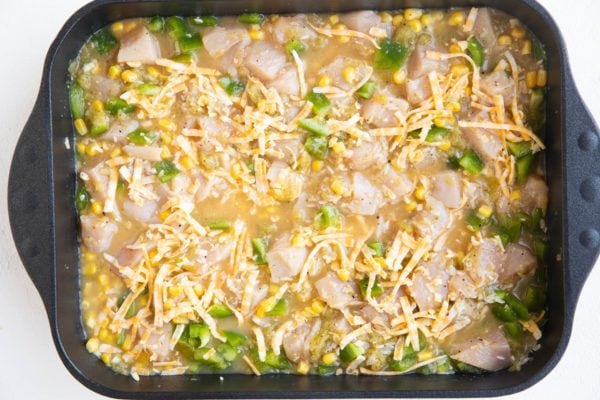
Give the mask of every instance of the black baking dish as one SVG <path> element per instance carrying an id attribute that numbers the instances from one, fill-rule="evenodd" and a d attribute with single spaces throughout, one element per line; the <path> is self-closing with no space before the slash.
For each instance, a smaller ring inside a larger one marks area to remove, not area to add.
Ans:
<path id="1" fill-rule="evenodd" d="M 570 336 L 576 303 L 584 282 L 596 259 L 600 242 L 600 155 L 598 130 L 575 88 L 567 60 L 566 50 L 558 28 L 545 10 L 533 0 L 354 0 L 336 1 L 308 0 L 236 0 L 156 1 L 98 0 L 80 9 L 67 21 L 48 51 L 38 98 L 17 145 L 11 167 L 8 188 L 8 204 L 12 234 L 21 259 L 43 300 L 49 318 L 53 339 L 62 361 L 75 378 L 94 391 L 111 397 L 159 399 L 201 398 L 364 397 L 455 397 L 495 396 L 521 391 L 539 381 L 555 366 L 564 352 Z M 467 375 L 433 376 L 414 375 L 397 377 L 349 376 L 330 377 L 281 375 L 262 376 L 217 375 L 146 377 L 137 382 L 130 377 L 117 375 L 86 351 L 79 307 L 77 218 L 74 206 L 75 178 L 72 121 L 68 106 L 68 65 L 91 34 L 102 26 L 124 18 L 160 15 L 237 14 L 247 11 L 270 13 L 321 12 L 341 12 L 362 9 L 388 10 L 409 7 L 443 8 L 485 6 L 501 9 L 523 21 L 545 44 L 548 58 L 549 81 L 546 166 L 550 189 L 549 226 L 553 255 L 549 270 L 549 317 L 539 349 L 519 373 L 505 371 L 479 376 Z"/>

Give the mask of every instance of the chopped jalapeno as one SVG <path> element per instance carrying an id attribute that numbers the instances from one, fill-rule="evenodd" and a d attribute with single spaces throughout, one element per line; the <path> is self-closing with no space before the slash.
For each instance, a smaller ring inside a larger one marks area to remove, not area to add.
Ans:
<path id="1" fill-rule="evenodd" d="M 335 366 L 321 365 L 317 365 L 316 370 L 317 374 L 321 376 L 328 376 L 332 375 L 336 373 L 337 367 Z"/>
<path id="2" fill-rule="evenodd" d="M 90 201 L 90 197 L 88 192 L 87 191 L 84 186 L 79 186 L 76 191 L 75 200 L 76 207 L 79 212 L 85 211 L 89 205 Z"/>
<path id="3" fill-rule="evenodd" d="M 173 57 L 172 58 L 173 61 L 184 64 L 190 64 L 192 61 L 193 57 L 192 53 L 182 53 Z"/>
<path id="4" fill-rule="evenodd" d="M 550 251 L 550 247 L 548 242 L 547 241 L 539 240 L 534 240 L 533 245 L 534 251 L 539 261 L 545 261 L 548 257 Z"/>
<path id="5" fill-rule="evenodd" d="M 197 339 L 200 343 L 196 347 L 202 347 L 206 346 L 209 342 L 211 338 L 211 334 L 208 325 L 201 323 L 191 323 L 188 325 L 189 333 L 189 338 L 193 339 Z"/>
<path id="6" fill-rule="evenodd" d="M 189 33 L 185 33 L 178 38 L 179 48 L 182 53 L 186 53 L 197 49 L 202 47 L 202 39 L 199 33 L 195 32 L 196 33 L 191 33 L 187 32 Z"/>
<path id="7" fill-rule="evenodd" d="M 409 354 L 411 355 L 406 355 L 400 360 L 394 360 L 390 361 L 389 366 L 390 370 L 400 372 L 404 371 L 413 366 L 417 362 L 416 355 L 414 354 Z"/>
<path id="8" fill-rule="evenodd" d="M 116 46 L 118 42 L 117 40 L 108 28 L 103 28 L 94 34 L 91 39 L 91 43 L 93 48 L 101 55 L 107 54 L 113 50 Z"/>
<path id="9" fill-rule="evenodd" d="M 490 306 L 493 314 L 500 320 L 504 322 L 517 322 L 517 316 L 514 312 L 512 308 L 507 304 L 494 303 Z"/>
<path id="10" fill-rule="evenodd" d="M 238 96 L 242 94 L 244 90 L 245 86 L 243 83 L 227 75 L 225 75 L 218 79 L 219 84 L 225 91 L 228 95 L 233 96 Z"/>
<path id="11" fill-rule="evenodd" d="M 283 316 L 287 314 L 287 301 L 284 299 L 280 299 L 271 310 L 266 313 L 266 315 L 273 317 L 278 317 Z"/>
<path id="12" fill-rule="evenodd" d="M 165 22 L 163 17 L 159 16 L 155 16 L 150 20 L 148 24 L 148 28 L 151 32 L 155 32 L 155 33 L 163 31 Z"/>
<path id="13" fill-rule="evenodd" d="M 299 127 L 300 127 L 316 135 L 321 136 L 327 136 L 329 133 L 329 128 L 325 122 L 317 119 L 311 118 L 301 119 L 298 123 Z"/>
<path id="14" fill-rule="evenodd" d="M 516 179 L 517 183 L 524 183 L 531 172 L 533 168 L 534 162 L 534 154 L 528 154 L 516 160 L 515 166 L 516 174 Z"/>
<path id="15" fill-rule="evenodd" d="M 364 353 L 364 349 L 360 346 L 359 345 L 354 343 L 350 343 L 340 351 L 340 358 L 342 362 L 347 363 L 351 362 L 352 361 Z"/>
<path id="16" fill-rule="evenodd" d="M 314 114 L 318 116 L 322 116 L 326 114 L 331 108 L 331 103 L 327 96 L 321 93 L 316 93 L 312 91 L 308 93 L 307 98 L 313 105 L 312 110 Z"/>
<path id="17" fill-rule="evenodd" d="M 312 135 L 308 136 L 304 144 L 305 150 L 313 157 L 318 160 L 323 160 L 327 157 L 328 151 L 328 139 L 320 135 Z"/>
<path id="18" fill-rule="evenodd" d="M 280 370 L 287 370 L 291 368 L 291 365 L 289 361 L 285 356 L 283 352 L 278 355 L 276 355 L 270 348 L 267 352 L 265 360 L 265 364 L 275 369 Z"/>
<path id="19" fill-rule="evenodd" d="M 546 301 L 546 293 L 544 289 L 536 286 L 531 285 L 526 288 L 524 293 L 522 297 L 522 302 L 527 308 L 530 312 L 536 312 L 540 311 L 544 308 Z"/>
<path id="20" fill-rule="evenodd" d="M 449 132 L 448 133 L 448 129 L 441 127 L 433 126 L 429 131 L 426 136 L 426 142 L 432 143 L 434 142 L 438 142 L 447 137 Z"/>
<path id="21" fill-rule="evenodd" d="M 140 94 L 145 95 L 156 95 L 161 92 L 161 88 L 159 85 L 152 83 L 142 83 L 136 87 L 136 89 Z"/>
<path id="22" fill-rule="evenodd" d="M 321 207 L 315 218 L 316 225 L 319 230 L 323 230 L 330 227 L 341 228 L 341 216 L 338 210 L 335 206 L 329 204 Z"/>
<path id="23" fill-rule="evenodd" d="M 358 89 L 355 93 L 358 97 L 365 99 L 371 99 L 373 96 L 377 87 L 377 86 L 374 82 L 370 81 L 368 81 Z"/>
<path id="24" fill-rule="evenodd" d="M 247 339 L 248 338 L 244 335 L 235 331 L 227 330 L 223 332 L 223 333 L 228 343 L 232 345 L 233 346 L 241 346 L 246 343 Z"/>
<path id="25" fill-rule="evenodd" d="M 174 178 L 180 171 L 173 162 L 166 160 L 158 162 L 154 166 L 157 172 L 158 179 L 163 183 L 167 182 Z"/>
<path id="26" fill-rule="evenodd" d="M 165 21 L 165 27 L 168 34 L 173 38 L 178 39 L 188 32 L 188 30 L 185 21 L 180 17 L 171 16 L 173 17 L 168 17 Z"/>
<path id="27" fill-rule="evenodd" d="M 306 46 L 300 39 L 296 38 L 293 38 L 287 42 L 285 47 L 288 54 L 291 55 L 293 51 L 297 53 L 299 55 L 305 52 L 306 50 Z"/>
<path id="28" fill-rule="evenodd" d="M 467 172 L 473 175 L 479 174 L 483 169 L 485 165 L 484 164 L 479 157 L 474 151 L 469 149 L 464 154 L 459 160 L 459 165 Z"/>
<path id="29" fill-rule="evenodd" d="M 371 289 L 371 296 L 372 298 L 376 298 L 382 295 L 383 293 L 383 288 L 379 285 L 378 280 L 378 278 L 376 278 L 374 283 Z M 369 281 L 369 277 L 364 277 L 359 283 L 359 287 L 363 298 L 366 298 L 367 290 Z"/>
<path id="30" fill-rule="evenodd" d="M 522 141 L 524 142 L 507 142 L 507 146 L 509 153 L 518 158 L 522 157 L 531 153 L 531 143 L 526 141 Z"/>
<path id="31" fill-rule="evenodd" d="M 518 340 L 521 338 L 523 330 L 522 331 L 521 324 L 517 322 L 505 322 L 503 325 L 504 328 L 509 337 L 513 339 Z"/>
<path id="32" fill-rule="evenodd" d="M 77 119 L 83 117 L 85 112 L 85 100 L 84 91 L 82 87 L 75 81 L 73 81 L 70 87 L 69 94 L 69 98 L 71 111 L 73 118 Z"/>
<path id="33" fill-rule="evenodd" d="M 212 317 L 217 318 L 225 318 L 229 317 L 233 315 L 233 313 L 230 308 L 223 304 L 219 303 L 215 303 L 209 307 L 208 312 Z"/>
<path id="34" fill-rule="evenodd" d="M 217 17 L 208 15 L 206 16 L 198 16 L 190 17 L 189 20 L 190 23 L 197 26 L 207 27 L 216 26 L 218 22 L 218 21 Z"/>
<path id="35" fill-rule="evenodd" d="M 477 38 L 474 36 L 467 41 L 467 50 L 470 56 L 478 67 L 483 67 L 485 60 L 485 50 L 482 45 Z"/>
<path id="36" fill-rule="evenodd" d="M 384 257 L 385 253 L 385 245 L 380 241 L 374 241 L 376 242 L 371 242 L 366 245 L 371 249 L 371 250 L 374 256 L 379 257 Z"/>
<path id="37" fill-rule="evenodd" d="M 107 100 L 106 106 L 106 110 L 112 115 L 116 115 L 120 112 L 127 114 L 133 113 L 136 109 L 136 104 L 129 104 L 125 101 L 119 98 L 113 97 Z"/>
<path id="38" fill-rule="evenodd" d="M 527 308 L 520 300 L 510 293 L 504 290 L 497 290 L 496 293 L 512 310 L 517 317 L 521 320 L 526 321 L 530 319 L 530 316 L 528 312 Z"/>
<path id="39" fill-rule="evenodd" d="M 374 65 L 376 69 L 394 70 L 398 69 L 404 65 L 409 53 L 408 48 L 393 39 L 385 38 L 379 42 L 380 49 L 376 53 L 374 61 Z"/>
<path id="40" fill-rule="evenodd" d="M 91 137 L 96 137 L 101 135 L 107 131 L 109 126 L 109 119 L 105 112 L 100 111 L 92 113 L 91 121 L 91 125 L 89 133 Z"/>
<path id="41" fill-rule="evenodd" d="M 264 21 L 265 17 L 263 14 L 257 13 L 247 13 L 240 15 L 238 18 L 239 21 L 245 24 L 260 24 Z"/>
<path id="42" fill-rule="evenodd" d="M 253 250 L 253 259 L 254 263 L 258 265 L 262 265 L 267 264 L 267 239 L 263 237 L 264 238 L 253 238 L 251 242 Z"/>
<path id="43" fill-rule="evenodd" d="M 135 145 L 144 146 L 150 145 L 155 143 L 158 139 L 159 135 L 153 132 L 149 132 L 142 128 L 138 128 L 127 135 L 127 140 Z"/>
<path id="44" fill-rule="evenodd" d="M 219 230 L 226 231 L 230 230 L 231 226 L 228 220 L 217 220 L 208 223 L 208 227 L 212 230 Z"/>

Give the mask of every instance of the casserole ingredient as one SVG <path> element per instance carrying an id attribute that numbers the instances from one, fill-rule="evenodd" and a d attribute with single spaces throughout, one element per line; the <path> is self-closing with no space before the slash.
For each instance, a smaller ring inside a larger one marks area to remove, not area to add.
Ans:
<path id="1" fill-rule="evenodd" d="M 89 350 L 115 370 L 132 376 L 212 372 L 330 374 L 477 373 L 521 366 L 537 346 L 545 316 L 545 282 L 547 189 L 541 163 L 546 75 L 540 43 L 515 19 L 490 9 L 454 9 L 446 12 L 409 9 L 395 12 L 360 11 L 347 14 L 274 16 L 250 13 L 235 17 L 195 16 L 124 20 L 98 31 L 83 48 L 71 68 L 70 103 L 76 131 L 79 183 L 74 202 L 81 219 L 81 305 Z"/>

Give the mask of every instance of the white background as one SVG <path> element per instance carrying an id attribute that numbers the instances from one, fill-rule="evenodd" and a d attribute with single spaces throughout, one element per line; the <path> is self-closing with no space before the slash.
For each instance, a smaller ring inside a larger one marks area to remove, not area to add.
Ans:
<path id="1" fill-rule="evenodd" d="M 67 18 L 87 1 L 81 0 L 36 1 L 32 0 L 3 0 L 0 15 L 0 126 L 0 219 L 0 400 L 25 399 L 98 399 L 102 397 L 90 391 L 71 377 L 60 361 L 51 339 L 48 322 L 41 300 L 18 258 L 10 233 L 6 204 L 6 188 L 11 157 L 18 137 L 32 108 L 38 90 L 44 58 L 49 45 Z M 600 270 L 597 264 L 586 284 L 579 302 L 570 344 L 561 362 L 545 379 L 527 391 L 506 398 L 509 399 L 600 399 Z M 539 0 L 555 18 L 565 37 L 576 82 L 586 103 L 596 119 L 600 122 L 600 0 Z"/>

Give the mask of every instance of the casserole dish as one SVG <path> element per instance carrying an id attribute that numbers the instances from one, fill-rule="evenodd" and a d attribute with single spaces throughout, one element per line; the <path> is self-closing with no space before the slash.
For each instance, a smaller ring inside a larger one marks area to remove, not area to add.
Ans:
<path id="1" fill-rule="evenodd" d="M 77 268 L 76 219 L 71 205 L 74 191 L 74 156 L 71 149 L 72 131 L 68 115 L 66 90 L 67 64 L 87 37 L 98 28 L 113 20 L 134 16 L 204 13 L 236 14 L 246 10 L 248 5 L 233 3 L 185 3 L 175 8 L 161 3 L 97 2 L 81 10 L 67 24 L 52 47 L 48 57 L 41 91 L 32 116 L 19 143 L 11 171 L 9 202 L 13 232 L 20 253 L 43 297 L 51 320 L 54 339 L 64 362 L 79 380 L 101 393 L 122 397 L 250 396 L 300 396 L 353 396 L 444 395 L 493 395 L 518 390 L 530 385 L 550 370 L 562 353 L 568 338 L 577 294 L 594 259 L 598 243 L 597 220 L 582 212 L 586 204 L 598 201 L 600 196 L 598 179 L 579 166 L 592 163 L 598 139 L 593 131 L 594 127 L 572 85 L 558 33 L 547 16 L 534 3 L 514 2 L 509 10 L 527 23 L 547 45 L 550 80 L 548 144 L 548 176 L 551 183 L 550 225 L 551 243 L 556 258 L 550 266 L 551 314 L 541 352 L 517 374 L 504 372 L 482 377 L 410 377 L 391 379 L 360 377 L 341 377 L 333 378 L 278 376 L 257 378 L 242 376 L 229 376 L 221 379 L 217 376 L 149 378 L 138 384 L 112 374 L 83 351 L 81 326 L 76 316 L 79 312 Z M 305 12 L 348 11 L 363 8 L 402 8 L 404 3 L 355 3 L 340 8 L 324 9 L 311 2 L 299 7 L 289 4 L 253 4 L 253 10 L 267 12 Z M 447 6 L 424 1 L 420 6 Z M 476 5 L 492 6 L 496 3 L 481 2 Z M 35 140 L 32 135 L 40 135 L 41 140 Z M 43 200 L 38 193 L 48 193 Z M 475 5 L 468 2 L 454 5 Z M 35 225 L 48 229 L 34 229 Z"/>

